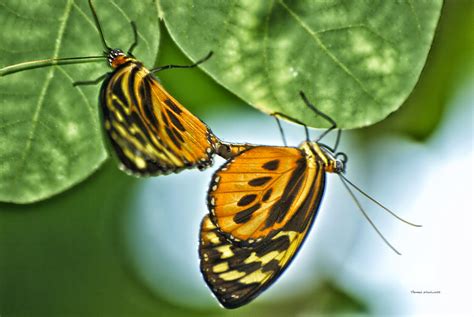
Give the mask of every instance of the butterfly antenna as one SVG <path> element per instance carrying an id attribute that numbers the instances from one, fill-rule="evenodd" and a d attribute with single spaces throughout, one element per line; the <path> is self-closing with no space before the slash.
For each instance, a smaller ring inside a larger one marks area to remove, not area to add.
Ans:
<path id="1" fill-rule="evenodd" d="M 0 77 L 19 72 L 27 70 L 57 65 L 75 64 L 79 63 L 96 62 L 104 60 L 107 57 L 103 56 L 88 56 L 84 57 L 78 57 L 58 58 L 38 60 L 25 62 L 20 63 L 4 67 L 0 69 Z"/>
<path id="2" fill-rule="evenodd" d="M 205 62 L 213 56 L 214 52 L 212 51 L 210 51 L 205 57 L 201 59 L 196 62 L 195 62 L 194 66 L 196 66 Z"/>
<path id="3" fill-rule="evenodd" d="M 303 91 L 300 91 L 299 93 L 304 102 L 315 114 L 320 116 L 332 125 L 327 129 L 320 135 L 316 141 L 317 142 L 318 142 L 326 135 L 333 130 L 337 128 L 337 125 L 335 121 L 329 116 L 323 112 L 317 109 L 309 100 Z"/>
<path id="4" fill-rule="evenodd" d="M 173 65 L 173 64 L 161 66 L 150 70 L 150 73 L 156 73 L 161 71 L 164 70 L 179 68 L 193 68 L 206 61 L 213 55 L 213 51 L 210 51 L 205 57 L 199 60 L 193 64 L 189 65 Z"/>
<path id="5" fill-rule="evenodd" d="M 352 191 L 346 182 L 344 177 L 340 174 L 338 174 L 343 184 L 350 194 L 352 198 L 365 218 L 381 238 L 386 244 L 388 246 L 396 253 L 401 256 L 401 253 L 393 246 L 392 246 L 379 230 L 373 222 L 369 217 Z"/>
<path id="6" fill-rule="evenodd" d="M 360 193 L 373 202 L 397 219 L 409 225 L 416 227 L 422 227 L 422 225 L 418 225 L 410 222 L 402 218 L 389 209 L 373 198 L 349 180 L 344 176 L 344 175 L 340 174 L 338 175 L 342 178 L 355 189 Z"/>
<path id="7" fill-rule="evenodd" d="M 289 121 L 299 125 L 303 126 L 305 130 L 306 141 L 310 142 L 310 137 L 308 127 L 302 122 L 296 119 L 284 114 L 280 112 L 275 112 L 270 114 L 272 116 L 276 119 L 281 132 L 284 139 L 284 137 L 282 131 L 283 131 L 280 124 L 278 117 L 281 117 Z M 284 140 L 285 145 L 286 147 L 286 140 Z"/>
<path id="8" fill-rule="evenodd" d="M 20 63 L 4 67 L 0 69 L 0 77 L 22 71 L 27 70 L 57 65 L 74 64 L 79 63 L 98 62 L 108 57 L 102 55 L 100 56 L 72 57 L 62 58 L 57 58 L 38 60 Z M 107 45 L 97 15 L 91 0 L 89 0 L 89 4 L 94 17 L 95 23 L 101 38 L 103 45 L 108 52 L 112 49 Z"/>
<path id="9" fill-rule="evenodd" d="M 111 49 L 107 44 L 101 26 L 95 9 L 93 5 L 92 0 L 89 0 L 89 5 L 92 12 L 97 29 L 100 35 L 101 40 L 103 45 L 106 50 L 106 51 L 110 51 Z"/>

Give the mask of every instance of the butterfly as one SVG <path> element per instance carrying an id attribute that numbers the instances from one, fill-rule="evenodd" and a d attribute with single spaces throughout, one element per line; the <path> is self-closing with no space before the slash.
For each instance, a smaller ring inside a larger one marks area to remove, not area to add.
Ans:
<path id="1" fill-rule="evenodd" d="M 301 96 L 308 107 L 331 123 L 331 127 L 327 130 L 315 141 L 310 141 L 308 131 L 305 126 L 307 138 L 298 148 L 286 146 L 246 146 L 216 171 L 212 178 L 208 193 L 208 208 L 210 213 L 205 216 L 201 224 L 199 252 L 201 271 L 206 282 L 221 304 L 227 308 L 235 308 L 247 303 L 256 297 L 277 280 L 289 265 L 301 247 L 316 217 L 323 197 L 327 173 L 334 173 L 340 176 L 343 183 L 356 201 L 359 208 L 380 235 L 378 230 L 368 217 L 349 188 L 348 184 L 365 194 L 343 175 L 348 157 L 342 152 L 336 152 L 340 137 L 340 129 L 338 132 L 335 147 L 330 147 L 319 142 L 321 138 L 336 127 L 336 123 L 329 117 L 314 107 L 301 91 Z M 382 236 L 385 242 L 397 252 Z"/>
<path id="2" fill-rule="evenodd" d="M 212 53 L 190 66 L 168 65 L 149 70 L 133 56 L 133 50 L 138 44 L 137 29 L 135 23 L 131 22 L 134 40 L 126 55 L 121 49 L 113 49 L 107 44 L 97 15 L 91 0 L 88 1 L 104 50 L 104 56 L 98 56 L 61 58 L 22 63 L 6 67 L 0 70 L 2 76 L 28 69 L 47 66 L 107 59 L 109 66 L 114 70 L 94 80 L 73 82 L 74 86 L 102 83 L 99 100 L 105 133 L 118 160 L 121 168 L 130 174 L 141 176 L 165 174 L 195 167 L 203 169 L 211 165 L 214 152 L 214 145 L 217 139 L 203 122 L 190 112 L 168 93 L 153 74 L 165 69 L 194 67 L 210 58 Z"/>

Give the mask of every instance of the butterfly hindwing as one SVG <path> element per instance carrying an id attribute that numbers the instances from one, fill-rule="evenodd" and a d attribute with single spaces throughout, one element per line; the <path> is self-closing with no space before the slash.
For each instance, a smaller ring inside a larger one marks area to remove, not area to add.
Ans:
<path id="1" fill-rule="evenodd" d="M 223 235 L 237 245 L 242 246 L 248 246 L 270 238 L 281 230 L 294 215 L 314 188 L 317 175 L 316 171 L 321 167 L 313 158 L 308 158 L 301 149 L 288 147 L 257 146 L 241 153 L 229 161 L 215 173 L 212 179 L 208 195 L 208 203 L 211 214 L 211 218 Z"/>
<path id="2" fill-rule="evenodd" d="M 203 220 L 201 226 L 200 246 L 199 250 L 201 271 L 206 282 L 223 306 L 230 308 L 235 308 L 247 303 L 257 296 L 275 281 L 289 265 L 301 246 L 314 220 L 323 195 L 325 180 L 325 173 L 320 167 L 311 171 L 315 175 L 314 182 L 294 215 L 276 234 L 250 247 L 242 247 L 230 241 L 213 222 L 208 215 Z"/>
<path id="3" fill-rule="evenodd" d="M 204 168 L 212 164 L 212 155 L 214 151 L 212 143 L 212 134 L 205 124 L 192 114 L 167 93 L 158 81 L 138 62 L 133 61 L 122 65 L 113 71 L 102 85 L 100 101 L 102 108 L 105 129 L 119 160 L 125 169 L 133 174 L 142 175 L 148 175 L 165 174 L 193 167 Z"/>

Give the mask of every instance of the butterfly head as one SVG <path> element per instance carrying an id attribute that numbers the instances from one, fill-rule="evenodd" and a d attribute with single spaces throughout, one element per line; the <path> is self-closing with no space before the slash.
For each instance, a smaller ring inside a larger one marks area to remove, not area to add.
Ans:
<path id="1" fill-rule="evenodd" d="M 346 163 L 346 156 L 345 154 L 341 152 L 342 153 L 336 153 L 335 159 L 332 161 L 331 170 L 335 173 L 339 174 L 341 173 L 345 173 Z M 344 155 L 343 158 L 339 158 L 338 155 L 339 154 Z"/>
<path id="2" fill-rule="evenodd" d="M 326 157 L 327 161 L 326 167 L 326 171 L 329 172 L 340 174 L 341 173 L 345 173 L 346 164 L 348 159 L 346 154 L 342 152 L 335 153 L 328 147 L 322 144 L 318 144 L 322 151 Z"/>
<path id="3" fill-rule="evenodd" d="M 130 60 L 130 57 L 125 54 L 122 50 L 118 49 L 112 49 L 107 52 L 105 52 L 109 65 L 114 69 Z"/>

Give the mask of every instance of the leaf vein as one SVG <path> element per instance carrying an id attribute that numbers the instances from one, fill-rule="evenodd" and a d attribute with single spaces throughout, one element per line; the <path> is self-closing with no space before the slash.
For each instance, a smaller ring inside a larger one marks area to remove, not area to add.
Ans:
<path id="1" fill-rule="evenodd" d="M 82 98 L 87 105 L 87 108 L 89 111 L 93 120 L 97 123 L 98 119 L 94 110 L 95 109 L 94 105 L 91 105 L 91 104 L 86 96 L 83 91 L 83 88 L 79 86 L 77 86 L 75 90 L 79 93 Z M 67 73 L 65 69 L 61 66 L 58 66 L 58 68 L 73 84 L 74 80 L 69 73 Z M 97 127 L 97 124 L 94 126 Z"/>
<path id="2" fill-rule="evenodd" d="M 263 55 L 264 73 L 269 83 L 274 77 L 270 73 L 268 56 L 269 46 L 269 27 L 270 19 L 273 8 L 275 2 L 271 0 L 271 5 L 269 9 L 269 12 L 265 20 L 263 40 Z M 277 104 L 283 104 L 285 103 L 281 102 L 276 94 L 272 84 L 271 84 L 269 85 L 268 85 L 270 93 L 273 97 L 276 100 Z"/>
<path id="3" fill-rule="evenodd" d="M 319 37 L 317 33 L 313 30 L 293 11 L 282 1 L 284 0 L 278 0 L 281 5 L 298 23 L 314 40 L 316 43 L 327 56 L 342 70 L 351 78 L 356 82 L 365 94 L 366 94 L 378 104 L 382 104 L 382 102 L 375 97 L 364 85 L 360 79 L 355 76 L 347 66 L 334 55 L 322 41 Z"/>
<path id="4" fill-rule="evenodd" d="M 0 126 L 0 130 L 2 130 L 12 126 L 23 124 L 30 122 L 29 120 L 16 120 L 16 121 L 5 123 L 1 125 Z"/>
<path id="5" fill-rule="evenodd" d="M 421 26 L 418 15 L 415 10 L 412 0 L 408 0 L 408 1 L 410 8 L 411 11 L 415 19 L 417 27 L 418 33 L 420 36 L 421 34 Z"/>
<path id="6" fill-rule="evenodd" d="M 54 74 L 56 68 L 53 65 L 50 69 L 45 80 L 43 87 L 38 98 L 38 101 L 35 107 L 36 108 L 32 119 L 32 125 L 27 140 L 26 144 L 21 157 L 18 164 L 19 164 L 18 173 L 16 172 L 13 180 L 13 184 L 16 184 L 20 175 L 24 170 L 24 166 L 26 162 L 26 159 L 31 149 L 32 144 L 35 138 L 35 134 L 39 119 L 40 114 L 44 104 L 44 100 Z M 73 2 L 72 0 L 68 0 L 65 9 L 63 16 L 60 19 L 61 23 L 60 23 L 58 31 L 58 36 L 55 45 L 53 56 L 52 58 L 57 58 L 62 42 L 63 37 L 65 32 L 67 22 L 69 18 Z"/>

